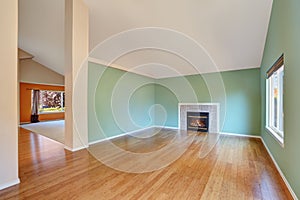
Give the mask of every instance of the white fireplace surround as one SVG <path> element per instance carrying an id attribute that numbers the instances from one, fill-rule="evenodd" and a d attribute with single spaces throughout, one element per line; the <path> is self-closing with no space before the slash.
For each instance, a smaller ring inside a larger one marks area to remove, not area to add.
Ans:
<path id="1" fill-rule="evenodd" d="M 183 130 L 187 130 L 187 112 L 208 112 L 209 114 L 209 128 L 208 132 L 211 133 L 219 133 L 219 110 L 220 104 L 218 103 L 179 103 L 178 106 L 178 121 L 179 129 Z"/>

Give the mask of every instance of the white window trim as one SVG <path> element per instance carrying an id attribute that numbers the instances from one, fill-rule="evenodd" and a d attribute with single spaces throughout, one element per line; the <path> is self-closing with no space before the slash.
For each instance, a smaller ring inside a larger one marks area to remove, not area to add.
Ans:
<path id="1" fill-rule="evenodd" d="M 270 104 L 269 100 L 271 93 L 270 95 L 269 84 L 269 78 L 266 79 L 266 123 L 265 128 L 268 133 L 283 147 L 284 147 L 284 132 L 277 129 L 277 128 L 270 126 L 269 127 L 270 121 L 269 116 L 271 115 L 271 111 L 269 110 Z M 280 68 L 283 66 L 283 70 L 284 70 L 284 66 L 283 64 Z M 280 102 L 282 103 L 283 102 L 283 98 Z M 283 116 L 284 115 L 283 113 L 283 109 L 282 112 Z M 279 98 L 281 98 L 280 96 Z"/>
<path id="2" fill-rule="evenodd" d="M 280 136 L 277 131 L 274 130 L 266 125 L 265 127 L 267 132 L 279 143 L 283 148 L 284 146 L 284 137 Z"/>

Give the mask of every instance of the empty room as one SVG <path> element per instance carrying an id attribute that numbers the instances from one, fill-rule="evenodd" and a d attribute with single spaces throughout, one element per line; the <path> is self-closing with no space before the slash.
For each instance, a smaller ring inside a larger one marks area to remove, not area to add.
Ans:
<path id="1" fill-rule="evenodd" d="M 160 1 L 38 0 L 1 0 L 1 38 L 1 89 L 2 93 L 0 119 L 1 129 L 0 140 L 0 199 L 204 199 L 267 199 L 300 199 L 300 162 L 297 158 L 300 151 L 300 137 L 298 123 L 300 115 L 298 86 L 300 82 L 297 76 L 300 71 L 300 38 L 300 2 L 296 0 L 274 0 Z"/>

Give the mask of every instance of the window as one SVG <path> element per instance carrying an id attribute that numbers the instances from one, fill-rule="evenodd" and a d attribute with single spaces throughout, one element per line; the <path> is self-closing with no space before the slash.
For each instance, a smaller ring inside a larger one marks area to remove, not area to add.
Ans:
<path id="1" fill-rule="evenodd" d="M 266 112 L 267 110 L 266 117 L 267 115 L 266 122 L 266 127 L 269 133 L 270 132 L 283 146 L 284 142 L 284 123 L 283 100 L 283 96 L 284 70 L 283 55 L 282 55 L 267 72 L 266 89 Z"/>
<path id="2" fill-rule="evenodd" d="M 40 90 L 39 107 L 39 114 L 47 113 L 60 112 L 64 112 L 65 104 L 65 95 L 64 91 L 54 91 L 44 90 Z"/>

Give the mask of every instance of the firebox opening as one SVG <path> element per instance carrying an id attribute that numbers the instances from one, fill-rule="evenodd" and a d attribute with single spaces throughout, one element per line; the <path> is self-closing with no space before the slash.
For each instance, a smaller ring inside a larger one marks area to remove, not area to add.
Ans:
<path id="1" fill-rule="evenodd" d="M 192 130 L 202 132 L 208 132 L 209 128 L 209 113 L 207 112 L 187 112 L 187 128 L 188 130 Z"/>

